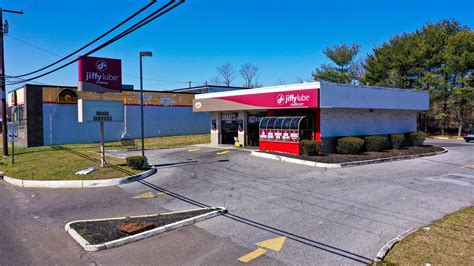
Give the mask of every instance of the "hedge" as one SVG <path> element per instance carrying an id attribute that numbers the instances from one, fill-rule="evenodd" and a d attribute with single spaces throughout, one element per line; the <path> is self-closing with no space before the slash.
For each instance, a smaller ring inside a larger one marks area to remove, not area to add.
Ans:
<path id="1" fill-rule="evenodd" d="M 422 146 L 425 140 L 426 136 L 424 132 L 413 132 L 411 133 L 410 134 L 410 140 L 412 145 L 415 146 Z"/>
<path id="2" fill-rule="evenodd" d="M 394 149 L 398 149 L 402 146 L 405 139 L 405 136 L 402 134 L 394 134 L 390 135 L 390 138 L 392 146 Z"/>
<path id="3" fill-rule="evenodd" d="M 147 161 L 146 157 L 142 156 L 128 156 L 130 157 L 126 157 L 127 165 L 132 168 L 137 170 L 146 168 L 147 166 Z"/>
<path id="4" fill-rule="evenodd" d="M 354 137 L 342 137 L 337 140 L 337 144 L 336 149 L 338 153 L 347 154 L 355 154 L 359 152 L 362 148 L 364 144 L 364 140 L 360 138 Z"/>
<path id="5" fill-rule="evenodd" d="M 387 141 L 386 137 L 384 136 L 372 135 L 374 136 L 367 136 L 365 139 L 365 146 L 367 151 L 374 151 L 376 152 L 381 151 L 387 148 L 388 148 Z"/>
<path id="6" fill-rule="evenodd" d="M 301 153 L 304 155 L 309 156 L 313 156 L 319 154 L 321 147 L 321 141 L 313 140 L 302 140 L 300 141 L 300 145 Z"/>

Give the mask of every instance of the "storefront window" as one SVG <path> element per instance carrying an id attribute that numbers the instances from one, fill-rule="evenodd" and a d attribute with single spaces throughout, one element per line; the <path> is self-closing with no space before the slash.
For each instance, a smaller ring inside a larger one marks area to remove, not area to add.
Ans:
<path id="1" fill-rule="evenodd" d="M 267 129 L 274 129 L 276 118 L 269 118 L 267 125 Z"/>
<path id="2" fill-rule="evenodd" d="M 277 118 L 275 122 L 274 129 L 281 129 L 282 127 L 282 125 L 284 118 Z"/>
<path id="3" fill-rule="evenodd" d="M 314 130 L 314 123 L 312 123 L 312 119 L 310 117 L 302 116 L 296 116 L 292 117 L 269 117 L 263 118 L 260 124 L 260 139 L 263 140 L 264 139 L 268 141 L 287 141 L 296 142 L 302 139 L 310 139 Z"/>
<path id="4" fill-rule="evenodd" d="M 282 125 L 282 129 L 289 129 L 289 127 L 290 123 L 293 118 L 289 117 L 290 118 L 285 118 L 283 121 Z"/>

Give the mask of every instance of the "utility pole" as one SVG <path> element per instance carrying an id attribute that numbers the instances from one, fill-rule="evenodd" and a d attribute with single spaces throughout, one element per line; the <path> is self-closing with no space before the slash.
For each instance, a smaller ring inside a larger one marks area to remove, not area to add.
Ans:
<path id="1" fill-rule="evenodd" d="M 3 19 L 3 12 L 18 14 L 23 14 L 23 11 L 17 11 L 4 9 L 0 8 L 0 67 L 0 88 L 2 108 L 2 123 L 3 155 L 8 157 L 8 135 L 7 118 L 6 111 L 7 113 L 6 98 L 6 86 L 4 58 L 4 36 L 8 31 L 8 24 L 4 24 Z"/>

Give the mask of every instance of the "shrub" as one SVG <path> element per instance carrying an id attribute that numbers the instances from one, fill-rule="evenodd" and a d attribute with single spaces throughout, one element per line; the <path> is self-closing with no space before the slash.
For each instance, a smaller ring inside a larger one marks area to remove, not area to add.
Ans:
<path id="1" fill-rule="evenodd" d="M 300 145 L 301 153 L 304 155 L 309 156 L 313 156 L 319 153 L 321 148 L 321 141 L 313 140 L 302 140 L 300 141 Z"/>
<path id="2" fill-rule="evenodd" d="M 363 146 L 364 144 L 364 140 L 360 138 L 354 137 L 342 137 L 337 140 L 337 144 L 336 149 L 338 153 L 347 154 L 355 154 L 359 152 Z"/>
<path id="3" fill-rule="evenodd" d="M 426 136 L 424 132 L 421 132 L 417 131 L 419 132 L 414 132 L 410 133 L 410 140 L 412 145 L 415 146 L 419 146 L 423 145 Z"/>
<path id="4" fill-rule="evenodd" d="M 130 157 L 126 157 L 127 165 L 133 169 L 143 169 L 147 167 L 147 161 L 146 157 L 142 156 L 128 156 Z"/>
<path id="5" fill-rule="evenodd" d="M 402 134 L 391 134 L 390 137 L 391 143 L 394 149 L 398 149 L 402 146 L 405 139 L 404 135 Z"/>
<path id="6" fill-rule="evenodd" d="M 365 146 L 368 152 L 369 151 L 381 151 L 384 149 L 388 148 L 386 136 L 367 136 L 365 139 Z"/>

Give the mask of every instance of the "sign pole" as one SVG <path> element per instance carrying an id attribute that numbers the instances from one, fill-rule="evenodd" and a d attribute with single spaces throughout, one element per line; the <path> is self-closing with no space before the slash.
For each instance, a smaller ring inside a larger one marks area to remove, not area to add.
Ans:
<path id="1" fill-rule="evenodd" d="M 12 164 L 14 164 L 14 158 L 15 154 L 14 145 L 14 140 L 12 143 Z"/>
<path id="2" fill-rule="evenodd" d="M 104 135 L 104 122 L 102 121 L 100 121 L 100 132 L 101 150 L 101 166 L 104 167 L 105 167 L 106 163 L 105 154 Z"/>

